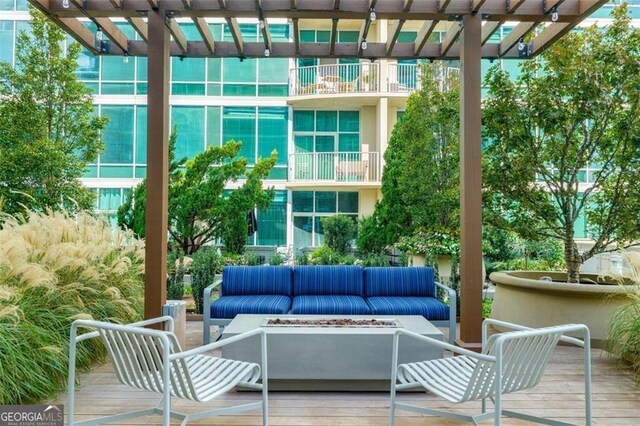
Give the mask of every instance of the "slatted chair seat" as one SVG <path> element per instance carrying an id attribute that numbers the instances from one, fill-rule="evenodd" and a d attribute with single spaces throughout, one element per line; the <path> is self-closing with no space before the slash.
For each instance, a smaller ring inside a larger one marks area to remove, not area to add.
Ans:
<path id="1" fill-rule="evenodd" d="M 405 330 L 397 330 L 394 339 L 391 393 L 391 404 L 390 425 L 394 424 L 396 408 L 468 421 L 475 423 L 493 417 L 495 425 L 499 425 L 503 415 L 540 423 L 558 425 L 568 425 L 565 423 L 502 409 L 501 395 L 534 387 L 539 383 L 554 349 L 561 340 L 584 348 L 585 382 L 585 416 L 587 425 L 591 424 L 591 380 L 589 331 L 586 326 L 573 324 L 537 329 L 530 328 L 495 320 L 486 320 L 483 325 L 483 351 L 479 354 Z M 420 386 L 452 403 L 460 403 L 478 399 L 482 400 L 482 414 L 470 416 L 439 410 L 434 410 L 396 402 L 396 391 Z M 459 354 L 460 356 L 397 365 L 399 341 L 401 335 L 406 335 Z M 487 329 L 490 324 L 515 331 L 497 334 L 487 337 Z M 494 401 L 494 412 L 486 413 L 486 398 Z M 580 340 L 564 334 L 582 332 L 585 340 Z"/>
<path id="2" fill-rule="evenodd" d="M 74 322 L 71 328 L 68 402 L 69 410 L 69 425 L 73 425 L 75 373 L 75 355 L 77 342 L 100 336 L 120 382 L 131 387 L 162 394 L 163 398 L 158 407 L 95 419 L 75 424 L 103 424 L 151 414 L 163 414 L 163 425 L 169 425 L 170 417 L 181 419 L 183 425 L 190 421 L 217 415 L 233 413 L 262 408 L 264 425 L 268 424 L 266 362 L 266 334 L 261 328 L 189 351 L 182 351 L 173 330 L 173 321 L 170 316 L 124 326 L 102 322 L 78 320 Z M 231 390 L 237 386 L 262 390 L 262 401 L 254 403 L 216 409 L 188 415 L 171 411 L 171 396 L 199 402 L 207 402 Z M 214 357 L 201 354 L 231 343 L 258 335 L 261 339 L 263 369 L 256 363 Z M 152 330 L 142 327 L 163 322 L 169 324 L 169 331 Z M 77 337 L 77 327 L 85 327 L 97 330 Z"/>

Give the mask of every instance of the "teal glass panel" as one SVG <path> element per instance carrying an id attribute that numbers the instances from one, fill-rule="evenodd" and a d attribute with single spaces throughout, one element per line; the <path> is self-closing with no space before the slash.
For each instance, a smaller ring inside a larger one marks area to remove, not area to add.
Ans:
<path id="1" fill-rule="evenodd" d="M 359 58 L 338 58 L 338 64 L 351 64 L 350 66 L 338 67 L 338 73 L 341 82 L 354 82 L 360 76 L 361 72 L 360 62 Z"/>
<path id="2" fill-rule="evenodd" d="M 286 167 L 279 167 L 275 166 L 271 171 L 268 176 L 268 179 L 273 180 L 287 180 L 288 176 L 288 168 Z"/>
<path id="3" fill-rule="evenodd" d="M 275 42 L 284 42 L 289 41 L 290 35 L 290 25 L 286 24 L 276 24 L 272 25 L 269 25 L 269 29 L 272 41 Z M 260 34 L 261 36 L 261 31 Z"/>
<path id="4" fill-rule="evenodd" d="M 224 58 L 223 63 L 223 77 L 225 82 L 256 82 L 257 59 L 245 59 L 241 62 L 239 58 Z"/>
<path id="5" fill-rule="evenodd" d="M 242 37 L 245 42 L 253 42 L 257 41 L 257 30 L 258 26 L 255 24 L 240 24 L 239 27 Z M 223 41 L 234 41 L 231 31 L 228 25 L 224 25 L 224 30 Z"/>
<path id="6" fill-rule="evenodd" d="M 172 126 L 177 126 L 176 155 L 176 159 L 180 159 L 184 157 L 191 158 L 204 150 L 204 131 L 205 107 L 183 106 L 172 106 Z"/>
<path id="7" fill-rule="evenodd" d="M 294 216 L 293 220 L 294 230 L 294 248 L 297 249 L 305 247 L 311 247 L 313 244 L 312 238 L 313 226 L 313 217 L 298 216 Z"/>
<path id="8" fill-rule="evenodd" d="M 0 0 L 0 10 L 11 11 L 13 11 L 15 6 L 15 4 L 14 0 Z"/>
<path id="9" fill-rule="evenodd" d="M 134 94 L 135 88 L 135 83 L 101 83 L 101 94 Z"/>
<path id="10" fill-rule="evenodd" d="M 316 111 L 316 131 L 324 131 L 333 132 L 337 131 L 337 111 Z"/>
<path id="11" fill-rule="evenodd" d="M 180 23 L 179 25 L 185 36 L 188 41 L 202 41 L 201 35 L 195 25 L 196 24 L 188 23 Z"/>
<path id="12" fill-rule="evenodd" d="M 213 82 L 220 82 L 222 77 L 222 58 L 207 58 L 207 80 Z"/>
<path id="13" fill-rule="evenodd" d="M 225 84 L 223 87 L 223 96 L 256 96 L 256 84 Z"/>
<path id="14" fill-rule="evenodd" d="M 258 85 L 258 96 L 265 97 L 279 97 L 288 96 L 288 85 L 276 85 L 270 84 L 272 85 Z"/>
<path id="15" fill-rule="evenodd" d="M 313 191 L 292 191 L 292 212 L 313 212 Z"/>
<path id="16" fill-rule="evenodd" d="M 221 146 L 221 107 L 211 106 L 207 108 L 207 147 L 212 146 Z"/>
<path id="17" fill-rule="evenodd" d="M 502 60 L 502 67 L 509 75 L 511 80 L 514 80 L 518 78 L 520 74 L 520 70 L 519 66 L 521 62 L 520 60 Z"/>
<path id="18" fill-rule="evenodd" d="M 311 43 L 315 42 L 315 31 L 313 30 L 300 30 L 300 41 L 304 43 Z"/>
<path id="19" fill-rule="evenodd" d="M 315 244 L 316 246 L 320 246 L 325 243 L 324 242 L 323 228 L 322 224 L 321 217 L 314 217 L 314 222 L 315 240 Z"/>
<path id="20" fill-rule="evenodd" d="M 98 167 L 95 165 L 90 165 L 89 167 L 88 165 L 83 174 L 83 178 L 97 178 L 98 174 L 97 171 Z"/>
<path id="21" fill-rule="evenodd" d="M 138 81 L 147 81 L 148 73 L 148 62 L 146 57 L 138 57 L 136 58 L 137 64 L 137 69 L 136 76 Z"/>
<path id="22" fill-rule="evenodd" d="M 358 42 L 359 32 L 357 31 L 339 31 L 338 34 L 338 42 L 344 43 L 346 42 L 350 42 L 354 43 Z"/>
<path id="23" fill-rule="evenodd" d="M 135 62 L 130 60 L 127 63 L 123 62 L 123 58 L 120 56 L 102 56 L 101 76 L 102 80 L 119 81 L 134 81 Z"/>
<path id="24" fill-rule="evenodd" d="M 297 66 L 299 67 L 316 66 L 318 63 L 318 59 L 314 58 L 297 58 Z"/>
<path id="25" fill-rule="evenodd" d="M 578 238 L 587 238 L 587 228 L 586 215 L 584 209 L 580 212 L 580 213 L 577 219 L 574 224 L 574 229 L 575 237 Z"/>
<path id="26" fill-rule="evenodd" d="M 221 84 L 207 84 L 207 95 L 210 96 L 220 96 L 222 92 L 222 88 Z"/>
<path id="27" fill-rule="evenodd" d="M 314 111 L 300 110 L 293 112 L 293 131 L 314 131 Z"/>
<path id="28" fill-rule="evenodd" d="M 358 213 L 358 204 L 359 192 L 338 192 L 338 213 Z"/>
<path id="29" fill-rule="evenodd" d="M 358 134 L 339 134 L 339 152 L 360 152 L 359 136 Z"/>
<path id="30" fill-rule="evenodd" d="M 136 111 L 136 149 L 135 164 L 146 164 L 147 156 L 147 106 L 137 106 Z"/>
<path id="31" fill-rule="evenodd" d="M 223 28 L 224 24 L 208 24 L 210 30 L 213 36 L 214 40 L 218 41 L 222 40 L 223 34 Z"/>
<path id="32" fill-rule="evenodd" d="M 339 132 L 359 132 L 359 111 L 339 111 Z"/>
<path id="33" fill-rule="evenodd" d="M 133 178 L 133 166 L 110 166 L 100 165 L 100 178 Z"/>
<path id="34" fill-rule="evenodd" d="M 417 34 L 417 32 L 411 31 L 401 31 L 399 35 L 398 36 L 397 42 L 402 43 L 411 43 L 415 41 Z"/>
<path id="35" fill-rule="evenodd" d="M 105 106 L 101 107 L 101 115 L 109 117 L 110 120 L 102 134 L 102 139 L 105 144 L 105 150 L 101 156 L 101 163 L 125 164 L 129 164 L 133 162 L 133 154 L 134 111 L 134 106 Z"/>
<path id="36" fill-rule="evenodd" d="M 129 40 L 133 40 L 136 36 L 136 32 L 132 26 L 127 22 L 118 22 L 114 24 L 126 35 Z"/>
<path id="37" fill-rule="evenodd" d="M 302 135 L 295 135 L 294 138 L 295 153 L 304 153 L 313 152 L 314 148 L 314 137 L 310 135 L 300 136 Z"/>
<path id="38" fill-rule="evenodd" d="M 278 154 L 277 164 L 286 165 L 288 154 L 287 150 L 288 140 L 287 136 L 288 126 L 288 108 L 284 107 L 260 107 L 258 110 L 258 156 L 264 158 L 269 157 L 274 148 Z"/>
<path id="39" fill-rule="evenodd" d="M 98 188 L 98 210 L 106 211 L 109 210 L 117 210 L 121 203 L 121 188 Z"/>
<path id="40" fill-rule="evenodd" d="M 140 167 L 135 167 L 135 178 L 146 178 L 146 166 L 142 166 Z"/>
<path id="41" fill-rule="evenodd" d="M 206 58 L 187 58 L 182 60 L 173 56 L 171 64 L 171 78 L 174 82 L 178 81 L 182 82 L 189 81 L 201 82 L 205 80 L 205 70 Z"/>
<path id="42" fill-rule="evenodd" d="M 84 48 L 83 47 L 77 61 L 78 65 L 76 72 L 77 78 L 81 80 L 97 80 L 99 75 L 99 63 L 100 65 L 99 57 L 92 55 L 89 51 Z M 1 29 L 1 23 L 0 26 Z"/>
<path id="43" fill-rule="evenodd" d="M 230 140 L 233 140 L 242 142 L 242 146 L 239 153 L 240 156 L 247 158 L 249 164 L 255 164 L 255 148 L 256 142 L 255 138 L 256 126 L 255 116 L 256 112 L 254 107 L 223 107 L 223 142 L 225 143 Z"/>
<path id="44" fill-rule="evenodd" d="M 316 34 L 316 41 L 320 43 L 328 43 L 330 40 L 330 31 L 319 30 Z"/>
<path id="45" fill-rule="evenodd" d="M 98 94 L 99 92 L 99 83 L 96 82 L 94 83 L 89 82 L 84 84 L 91 90 L 93 94 Z"/>
<path id="46" fill-rule="evenodd" d="M 172 95 L 193 95 L 198 96 L 205 95 L 205 84 L 189 83 L 172 83 Z"/>
<path id="47" fill-rule="evenodd" d="M 335 213 L 337 208 L 336 201 L 337 193 L 332 191 L 316 191 L 315 194 L 315 213 Z"/>
<path id="48" fill-rule="evenodd" d="M 139 94 L 145 95 L 148 91 L 148 87 L 147 83 L 137 83 L 136 86 L 136 93 Z"/>
<path id="49" fill-rule="evenodd" d="M 19 11 L 24 11 L 28 10 L 28 5 L 27 0 L 17 0 L 16 3 L 16 9 Z"/>
<path id="50" fill-rule="evenodd" d="M 257 234 L 257 245 L 286 245 L 286 231 L 287 195 L 287 191 L 276 191 L 274 199 L 269 207 L 266 211 L 258 211 L 257 216 L 257 223 L 258 227 Z"/>
<path id="51" fill-rule="evenodd" d="M 14 36 L 14 21 L 0 21 L 0 61 L 6 62 L 13 65 Z M 13 10 L 13 1 L 10 9 L 0 9 L 3 10 Z"/>
<path id="52" fill-rule="evenodd" d="M 264 58 L 262 59 L 258 59 L 258 82 L 269 83 L 286 83 L 288 80 L 288 76 L 289 58 Z"/>

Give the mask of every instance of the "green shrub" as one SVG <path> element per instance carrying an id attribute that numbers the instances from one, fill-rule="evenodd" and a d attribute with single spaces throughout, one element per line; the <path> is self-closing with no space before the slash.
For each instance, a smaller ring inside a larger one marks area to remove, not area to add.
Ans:
<path id="1" fill-rule="evenodd" d="M 175 248 L 169 252 L 167 258 L 167 300 L 182 300 L 184 293 L 184 277 L 186 269 L 184 265 L 184 256 L 182 252 L 179 248 Z"/>
<path id="2" fill-rule="evenodd" d="M 376 215 L 372 215 L 358 221 L 358 233 L 356 241 L 356 245 L 359 251 L 360 252 L 366 254 L 382 252 L 386 246 L 385 236 L 382 227 L 378 225 Z"/>
<path id="3" fill-rule="evenodd" d="M 492 308 L 492 304 L 493 300 L 489 298 L 483 298 L 482 303 L 482 317 L 486 319 L 486 318 L 490 318 Z"/>
<path id="4" fill-rule="evenodd" d="M 356 225 L 353 219 L 344 215 L 335 215 L 321 218 L 322 225 L 325 244 L 334 251 L 341 255 L 345 255 L 349 250 L 351 246 L 351 241 L 355 238 L 357 229 Z"/>
<path id="5" fill-rule="evenodd" d="M 285 260 L 283 256 L 281 254 L 278 253 L 272 254 L 269 259 L 269 265 L 276 266 L 283 265 Z"/>
<path id="6" fill-rule="evenodd" d="M 317 265 L 336 265 L 341 264 L 343 260 L 343 256 L 328 246 L 324 245 L 319 247 L 311 253 L 310 258 L 310 263 Z"/>
<path id="7" fill-rule="evenodd" d="M 630 364 L 636 379 L 640 384 L 640 294 L 631 295 L 630 303 L 613 316 L 610 323 L 607 344 L 607 350 L 613 355 L 622 361 Z"/>
<path id="8" fill-rule="evenodd" d="M 218 254 L 216 249 L 211 247 L 206 247 L 199 250 L 193 255 L 192 272 L 191 276 L 192 282 L 191 286 L 195 304 L 195 311 L 198 315 L 203 313 L 203 297 L 205 288 L 214 282 L 216 274 L 221 273 L 223 262 L 223 258 Z"/>
<path id="9" fill-rule="evenodd" d="M 310 262 L 308 254 L 302 251 L 300 251 L 295 255 L 294 260 L 295 265 L 303 266 L 305 265 L 309 265 Z"/>
<path id="10" fill-rule="evenodd" d="M 353 255 L 344 255 L 341 260 L 341 264 L 348 265 L 355 265 L 358 259 Z"/>
<path id="11" fill-rule="evenodd" d="M 246 260 L 246 264 L 249 266 L 259 266 L 264 264 L 264 257 L 258 254 L 251 253 L 245 255 Z"/>
<path id="12" fill-rule="evenodd" d="M 70 324 L 76 319 L 90 319 L 126 323 L 137 321 L 142 318 L 144 288 L 143 281 L 144 245 L 127 233 L 113 230 L 107 221 L 82 213 L 73 218 L 63 213 L 30 213 L 23 222 L 9 218 L 0 233 L 0 404 L 26 404 L 50 398 L 65 387 L 68 373 L 68 353 Z M 104 349 L 97 339 L 91 339 L 78 345 L 77 366 L 84 371 L 105 355 Z"/>
<path id="13" fill-rule="evenodd" d="M 375 267 L 377 266 L 382 267 L 386 267 L 390 266 L 389 259 L 387 255 L 383 253 L 374 254 L 368 254 L 361 258 L 360 264 L 364 267 Z"/>

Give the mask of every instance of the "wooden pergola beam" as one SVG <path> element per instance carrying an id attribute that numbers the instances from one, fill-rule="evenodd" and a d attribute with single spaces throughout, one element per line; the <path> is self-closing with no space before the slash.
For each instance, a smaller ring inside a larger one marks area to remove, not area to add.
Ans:
<path id="1" fill-rule="evenodd" d="M 391 54 L 398 38 L 405 21 L 406 20 L 398 20 L 394 22 L 391 32 L 391 37 L 387 39 L 386 50 L 387 55 Z"/>
<path id="2" fill-rule="evenodd" d="M 125 34 L 112 22 L 110 18 L 102 17 L 93 17 L 84 11 L 83 4 L 84 6 L 83 0 L 70 0 L 71 5 L 72 4 L 82 13 L 88 18 L 92 20 L 97 26 L 101 28 L 103 32 L 120 51 L 116 53 L 128 52 L 128 40 Z"/>
<path id="3" fill-rule="evenodd" d="M 110 0 L 110 1 L 113 6 L 114 7 L 120 9 L 122 6 L 122 0 Z"/>
<path id="4" fill-rule="evenodd" d="M 337 38 L 338 32 L 337 28 L 338 24 L 338 19 L 332 19 L 332 24 L 330 38 L 330 54 L 334 54 L 336 42 L 337 42 Z"/>
<path id="5" fill-rule="evenodd" d="M 148 40 L 148 27 L 146 23 L 143 18 L 137 17 L 130 18 L 125 18 L 128 22 L 146 43 Z"/>
<path id="6" fill-rule="evenodd" d="M 500 42 L 499 57 L 501 58 L 518 43 L 520 39 L 525 37 L 539 25 L 539 23 L 522 22 L 512 29 L 512 31 Z"/>
<path id="7" fill-rule="evenodd" d="M 166 23 L 173 37 L 175 42 L 178 46 L 182 53 L 188 53 L 188 42 L 186 37 L 184 33 L 180 27 L 177 21 L 173 18 L 166 19 Z"/>
<path id="8" fill-rule="evenodd" d="M 471 0 L 470 11 L 473 13 L 477 13 L 479 10 L 484 4 L 486 0 Z"/>
<path id="9" fill-rule="evenodd" d="M 293 35 L 294 51 L 296 55 L 300 55 L 300 45 L 299 24 L 299 20 L 296 18 L 292 20 L 293 26 Z M 292 0 L 293 3 L 296 0 Z"/>
<path id="10" fill-rule="evenodd" d="M 261 24 L 261 31 L 264 39 L 265 47 L 271 51 L 272 45 L 270 33 L 267 20 L 263 15 L 262 6 L 262 0 L 255 0 L 255 4 L 257 11 L 259 20 Z"/>
<path id="11" fill-rule="evenodd" d="M 438 0 L 436 1 L 437 5 L 437 11 L 440 13 L 444 13 L 446 10 L 451 1 L 452 0 Z"/>
<path id="12" fill-rule="evenodd" d="M 149 5 L 150 6 L 152 10 L 158 10 L 159 8 L 158 0 L 147 0 Z"/>
<path id="13" fill-rule="evenodd" d="M 553 23 L 548 25 L 544 30 L 533 39 L 532 57 L 542 52 L 543 50 L 565 34 L 573 28 L 570 24 L 562 23 Z"/>
<path id="14" fill-rule="evenodd" d="M 440 55 L 437 56 L 442 56 L 446 55 L 449 50 L 452 46 L 458 37 L 463 28 L 462 23 L 458 22 L 453 22 L 447 31 L 444 38 L 440 44 Z"/>
<path id="15" fill-rule="evenodd" d="M 482 26 L 481 35 L 481 45 L 486 44 L 491 37 L 500 27 L 503 23 L 503 21 L 495 21 L 491 22 L 487 22 Z"/>
<path id="16" fill-rule="evenodd" d="M 215 53 L 215 42 L 212 34 L 205 19 L 201 17 L 192 18 L 192 19 L 204 43 L 207 47 L 210 53 Z"/>
<path id="17" fill-rule="evenodd" d="M 227 18 L 226 20 L 229 27 L 238 53 L 241 57 L 244 56 L 244 41 L 236 18 Z M 219 0 L 222 1 L 224 0 Z"/>
<path id="18" fill-rule="evenodd" d="M 434 31 L 438 21 L 425 21 L 422 26 L 418 34 L 414 43 L 414 56 L 419 56 L 425 45 L 429 37 Z"/>

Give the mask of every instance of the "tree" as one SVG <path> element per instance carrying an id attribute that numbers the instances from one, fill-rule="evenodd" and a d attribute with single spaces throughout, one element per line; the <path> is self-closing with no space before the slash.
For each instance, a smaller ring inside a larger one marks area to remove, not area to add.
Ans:
<path id="1" fill-rule="evenodd" d="M 343 215 L 339 214 L 321 218 L 321 221 L 324 235 L 325 245 L 327 246 L 340 255 L 343 256 L 347 254 L 351 246 L 351 242 L 356 235 L 357 227 L 356 223 L 353 218 Z"/>
<path id="2" fill-rule="evenodd" d="M 246 213 L 256 207 L 263 210 L 269 206 L 275 194 L 274 188 L 262 189 L 262 180 L 267 177 L 276 161 L 277 155 L 275 150 L 268 159 L 259 159 L 251 169 L 247 169 L 247 159 L 237 156 L 241 146 L 241 142 L 230 141 L 219 147 L 210 147 L 190 160 L 184 158 L 175 160 L 176 129 L 174 127 L 169 144 L 169 231 L 172 241 L 187 255 L 193 254 L 201 247 L 217 238 L 224 238 L 231 253 L 241 253 L 247 238 Z M 118 210 L 118 225 L 130 228 L 140 237 L 144 237 L 146 194 L 146 179 L 130 193 L 125 202 Z M 234 182 L 241 178 L 245 179 L 243 184 L 226 196 L 225 189 L 227 183 Z"/>
<path id="3" fill-rule="evenodd" d="M 444 79 L 435 77 L 443 70 L 442 66 L 425 64 L 423 69 L 422 88 L 409 97 L 404 115 L 394 128 L 385 155 L 385 165 L 382 178 L 382 199 L 376 206 L 373 220 L 367 223 L 368 229 L 374 225 L 380 227 L 387 245 L 394 244 L 403 236 L 411 235 L 420 229 L 445 232 L 456 236 L 459 230 L 459 84 L 457 76 L 453 74 Z"/>
<path id="4" fill-rule="evenodd" d="M 523 62 L 520 77 L 513 81 L 495 66 L 485 79 L 490 91 L 483 113 L 484 137 L 490 142 L 485 152 L 485 198 L 490 211 L 488 217 L 498 227 L 515 230 L 525 238 L 554 238 L 563 240 L 569 282 L 577 282 L 580 263 L 596 254 L 613 248 L 613 242 L 623 247 L 640 237 L 640 192 L 638 184 L 640 177 L 640 31 L 631 27 L 626 6 L 622 6 L 613 12 L 615 22 L 603 31 L 595 27 L 570 33 L 542 54 L 540 60 Z M 585 211 L 594 245 L 582 254 L 577 247 L 574 228 L 577 220 Z M 582 184 L 581 174 L 589 166 L 596 169 L 589 184 Z"/>
<path id="5" fill-rule="evenodd" d="M 70 43 L 66 51 L 64 47 L 65 34 L 57 25 L 32 8 L 32 34 L 21 32 L 17 39 L 16 67 L 0 62 L 0 180 L 0 197 L 5 198 L 5 212 L 16 213 L 26 208 L 37 210 L 54 209 L 87 209 L 92 207 L 95 196 L 93 191 L 83 186 L 78 179 L 82 176 L 88 163 L 94 162 L 104 147 L 99 133 L 106 125 L 108 119 L 95 116 L 90 89 L 75 77 L 80 47 L 78 43 Z"/>

